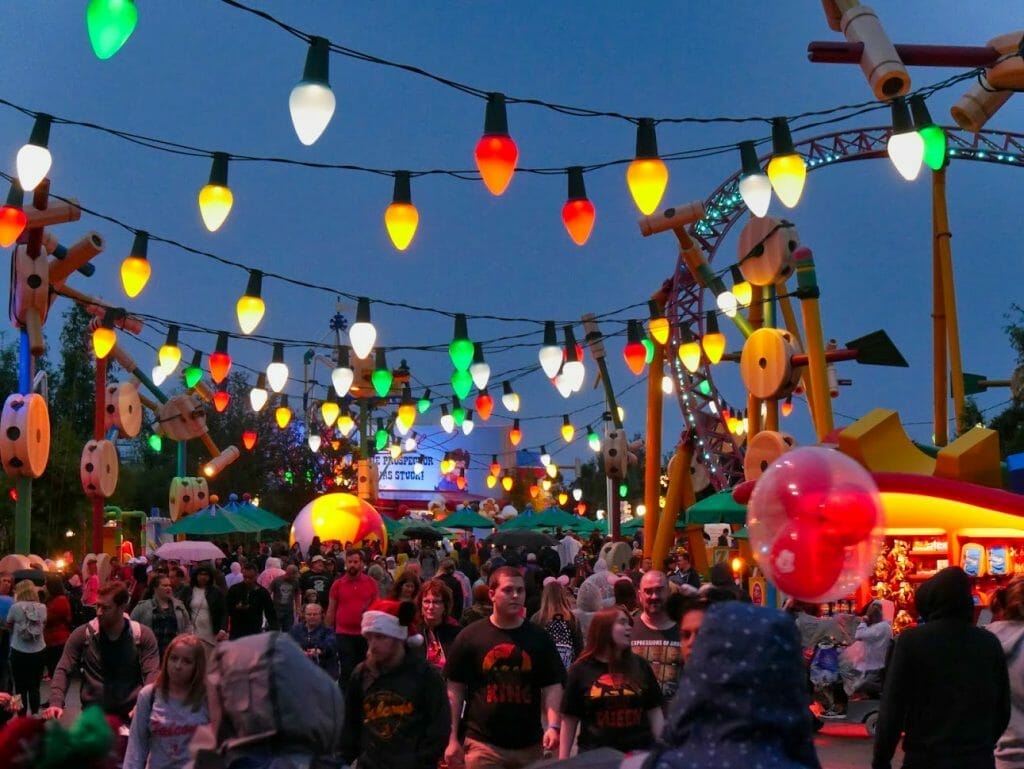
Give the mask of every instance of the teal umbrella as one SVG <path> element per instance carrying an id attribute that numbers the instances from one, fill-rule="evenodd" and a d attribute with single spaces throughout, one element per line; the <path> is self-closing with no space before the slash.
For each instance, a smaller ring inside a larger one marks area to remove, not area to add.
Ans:
<path id="1" fill-rule="evenodd" d="M 644 523 L 643 518 L 636 517 L 620 525 L 620 530 L 622 533 L 633 534 L 642 529 L 643 529 Z"/>
<path id="2" fill-rule="evenodd" d="M 233 513 L 216 504 L 212 504 L 178 521 L 166 529 L 166 533 L 173 535 L 184 534 L 202 536 L 220 535 L 235 533 L 255 533 L 262 531 L 265 527 L 238 513 Z"/>
<path id="3" fill-rule="evenodd" d="M 686 509 L 685 524 L 716 524 L 721 523 L 743 525 L 746 520 L 746 506 L 735 502 L 732 496 L 732 490 L 723 490 L 703 499 Z"/>
<path id="4" fill-rule="evenodd" d="M 289 525 L 287 521 L 266 510 L 254 505 L 247 499 L 240 502 L 236 494 L 231 494 L 228 503 L 223 508 L 231 513 L 239 515 L 261 526 L 261 530 L 265 529 L 276 530 Z"/>
<path id="5" fill-rule="evenodd" d="M 557 507 L 551 507 L 533 516 L 533 528 L 573 528 L 577 525 L 579 518 Z"/>
<path id="6" fill-rule="evenodd" d="M 499 532 L 507 531 L 526 530 L 530 530 L 534 529 L 534 521 L 537 516 L 524 516 L 520 515 L 507 521 L 498 528 Z"/>
<path id="7" fill-rule="evenodd" d="M 389 540 L 399 538 L 406 526 L 410 525 L 410 521 L 407 519 L 396 520 L 385 515 L 381 515 L 385 528 Z"/>
<path id="8" fill-rule="evenodd" d="M 489 529 L 494 527 L 493 521 L 475 512 L 468 507 L 464 507 L 443 520 L 434 524 L 449 529 L 469 529 L 484 528 Z"/>

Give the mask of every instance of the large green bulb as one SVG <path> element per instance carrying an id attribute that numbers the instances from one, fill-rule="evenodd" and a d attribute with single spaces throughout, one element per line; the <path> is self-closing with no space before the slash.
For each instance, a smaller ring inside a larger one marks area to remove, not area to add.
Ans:
<path id="1" fill-rule="evenodd" d="M 417 403 L 417 408 L 419 413 L 422 414 L 426 413 L 430 408 L 432 404 L 431 399 L 424 396 L 419 399 Z"/>
<path id="2" fill-rule="evenodd" d="M 472 341 L 467 338 L 454 338 L 449 345 L 449 352 L 453 365 L 458 372 L 466 372 L 472 362 L 474 351 L 474 346 Z"/>
<path id="3" fill-rule="evenodd" d="M 454 392 L 460 400 L 465 399 L 468 395 L 473 385 L 472 375 L 467 370 L 456 370 L 451 377 L 451 384 Z"/>
<path id="4" fill-rule="evenodd" d="M 371 381 L 379 398 L 386 398 L 390 391 L 393 380 L 393 375 L 390 369 L 385 368 L 375 369 L 371 376 Z"/>
<path id="5" fill-rule="evenodd" d="M 460 428 L 465 420 L 466 414 L 466 410 L 460 406 L 457 406 L 452 409 L 451 415 L 455 426 Z"/>
<path id="6" fill-rule="evenodd" d="M 628 487 L 626 483 L 621 483 L 618 488 L 620 498 L 625 498 L 628 493 Z"/>
<path id="7" fill-rule="evenodd" d="M 649 365 L 653 362 L 654 352 L 655 350 L 654 345 L 648 337 L 644 337 L 641 341 L 645 351 L 645 364 Z"/>
<path id="8" fill-rule="evenodd" d="M 149 436 L 148 440 L 148 444 L 151 449 L 155 452 L 159 453 L 162 449 L 162 437 L 158 434 L 154 433 Z"/>
<path id="9" fill-rule="evenodd" d="M 375 446 L 377 451 L 383 451 L 387 445 L 389 436 L 387 430 L 381 429 L 377 429 L 375 436 Z"/>
<path id="10" fill-rule="evenodd" d="M 945 133 L 942 128 L 936 125 L 928 125 L 917 130 L 924 143 L 924 150 L 923 161 L 930 168 L 935 171 L 941 170 L 946 160 L 947 141 Z"/>
<path id="11" fill-rule="evenodd" d="M 200 367 L 190 365 L 184 369 L 184 378 L 187 388 L 194 388 L 202 378 L 203 372 Z"/>
<path id="12" fill-rule="evenodd" d="M 106 60 L 116 54 L 133 33 L 138 20 L 138 10 L 133 0 L 90 0 L 87 9 L 87 26 L 91 44 L 95 54 L 101 60 Z"/>

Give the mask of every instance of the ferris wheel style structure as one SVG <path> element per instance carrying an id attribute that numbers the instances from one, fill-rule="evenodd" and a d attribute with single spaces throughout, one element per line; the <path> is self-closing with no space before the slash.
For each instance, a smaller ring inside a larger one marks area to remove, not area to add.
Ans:
<path id="1" fill-rule="evenodd" d="M 684 328 L 694 331 L 699 338 L 705 334 L 705 287 L 698 282 L 680 255 L 673 274 L 665 312 L 671 323 L 668 358 L 673 370 L 679 404 L 684 418 L 684 430 L 695 442 L 694 458 L 705 466 L 712 486 L 717 490 L 730 488 L 743 480 L 743 444 L 730 432 L 723 413 L 725 403 L 715 385 L 712 367 L 705 359 L 693 374 L 682 366 L 678 354 Z M 808 172 L 844 162 L 887 157 L 886 146 L 892 131 L 891 126 L 842 131 L 810 138 L 796 144 L 796 150 L 805 159 Z M 687 230 L 703 250 L 707 261 L 711 265 L 728 232 L 748 211 L 738 189 L 741 172 L 737 171 L 720 185 L 705 202 L 705 215 Z M 968 160 L 1024 167 L 1024 134 L 987 130 L 975 133 L 945 126 L 949 160 Z M 713 296 L 708 309 L 717 309 Z M 763 168 L 769 156 L 758 159 Z"/>

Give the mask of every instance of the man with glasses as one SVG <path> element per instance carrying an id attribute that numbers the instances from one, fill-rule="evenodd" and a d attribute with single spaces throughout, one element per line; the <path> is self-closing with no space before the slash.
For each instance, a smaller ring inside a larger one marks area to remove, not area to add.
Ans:
<path id="1" fill-rule="evenodd" d="M 666 603 L 669 591 L 666 575 L 660 571 L 652 570 L 645 573 L 640 583 L 639 596 L 642 611 L 634 627 L 631 640 L 632 651 L 649 662 L 661 687 L 665 703 L 669 702 L 674 695 L 678 685 L 681 661 L 680 626 L 666 613 Z"/>

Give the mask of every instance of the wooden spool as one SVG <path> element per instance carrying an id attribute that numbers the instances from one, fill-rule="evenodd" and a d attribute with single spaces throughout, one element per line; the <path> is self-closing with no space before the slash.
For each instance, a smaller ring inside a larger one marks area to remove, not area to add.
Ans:
<path id="1" fill-rule="evenodd" d="M 7 474 L 12 477 L 39 478 L 46 469 L 50 448 L 50 426 L 47 406 L 44 398 L 38 394 L 21 395 L 16 393 L 7 397 L 0 420 L 0 459 Z"/>
<path id="2" fill-rule="evenodd" d="M 748 444 L 743 464 L 745 480 L 750 481 L 756 480 L 784 454 L 796 446 L 796 441 L 791 435 L 774 431 L 761 431 L 751 438 Z"/>
<path id="3" fill-rule="evenodd" d="M 183 442 L 199 437 L 207 433 L 206 414 L 205 410 L 197 399 L 189 395 L 179 395 L 171 398 L 161 406 L 158 414 L 160 433 L 178 442 Z"/>
<path id="4" fill-rule="evenodd" d="M 740 362 L 741 375 L 745 386 L 751 394 L 758 398 L 766 400 L 776 400 L 781 399 L 792 393 L 799 381 L 802 367 L 794 367 L 791 362 L 792 356 L 799 351 L 794 344 L 791 336 L 788 331 L 772 328 L 762 328 L 754 331 L 744 344 Z"/>
<path id="5" fill-rule="evenodd" d="M 105 410 L 105 431 L 109 431 L 115 427 L 123 437 L 132 438 L 138 435 L 142 425 L 143 409 L 136 385 L 129 382 L 108 385 L 106 389 Z"/>
<path id="6" fill-rule="evenodd" d="M 172 521 L 176 521 L 180 518 L 198 511 L 207 506 L 210 498 L 208 484 L 205 478 L 193 477 L 175 477 L 170 484 L 168 502 L 169 514 Z"/>
<path id="7" fill-rule="evenodd" d="M 117 452 L 113 442 L 106 440 L 92 440 L 86 443 L 82 453 L 80 468 L 80 476 L 83 488 L 88 498 L 93 499 L 106 499 L 113 495 L 117 485 L 119 470 L 119 465 Z"/>
<path id="8" fill-rule="evenodd" d="M 750 217 L 740 234 L 738 249 L 738 261 L 740 270 L 743 276 L 749 283 L 759 286 L 769 286 L 788 279 L 794 272 L 795 266 L 792 254 L 800 244 L 798 234 L 794 226 L 780 226 L 780 221 L 771 217 Z"/>
<path id="9" fill-rule="evenodd" d="M 211 501 L 207 479 L 200 476 L 192 479 L 193 483 L 193 508 L 189 511 L 194 513 L 208 506 Z"/>
<path id="10" fill-rule="evenodd" d="M 169 517 L 172 521 L 176 521 L 184 514 L 183 507 L 183 497 L 186 493 L 187 485 L 182 483 L 188 479 L 176 477 L 171 480 L 169 489 L 168 500 Z M 187 492 L 190 497 L 190 490 Z"/>
<path id="11" fill-rule="evenodd" d="M 16 248 L 13 259 L 14 263 L 13 288 L 14 300 L 12 310 L 12 322 L 19 327 L 25 327 L 28 323 L 28 314 L 31 309 L 37 314 L 39 323 L 45 323 L 49 307 L 49 266 L 45 253 L 40 250 L 40 256 L 34 260 L 28 255 L 27 246 L 20 245 Z"/>

